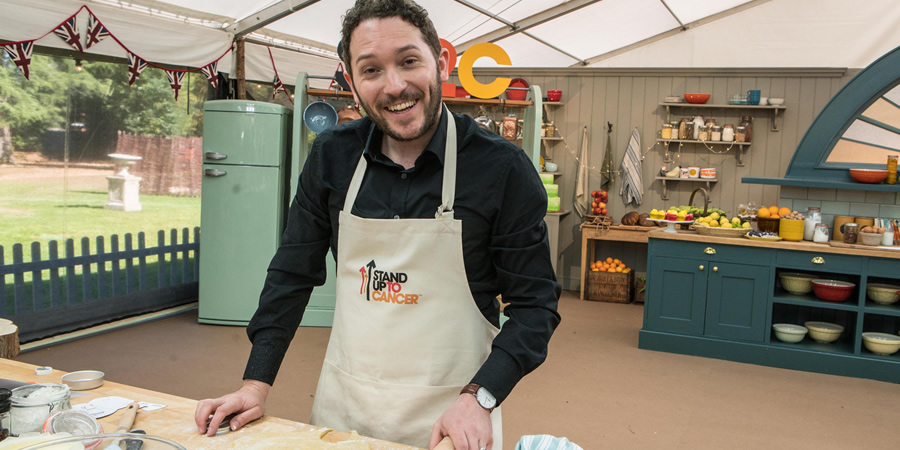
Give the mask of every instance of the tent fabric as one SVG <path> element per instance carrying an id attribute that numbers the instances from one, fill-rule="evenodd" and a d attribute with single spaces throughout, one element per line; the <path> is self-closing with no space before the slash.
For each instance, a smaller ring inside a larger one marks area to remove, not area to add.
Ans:
<path id="1" fill-rule="evenodd" d="M 418 0 L 429 12 L 439 34 L 462 50 L 476 42 L 494 42 L 508 53 L 514 67 L 670 67 L 864 67 L 900 43 L 900 11 L 894 0 L 851 2 L 841 0 L 621 0 L 469 0 Z M 298 0 L 59 0 L 0 0 L 0 40 L 15 41 L 34 39 L 53 28 L 86 4 L 131 51 L 151 63 L 199 68 L 226 53 L 233 40 L 228 26 L 269 6 L 302 5 Z M 335 51 L 339 39 L 341 17 L 355 0 L 319 0 L 256 31 L 256 35 L 314 48 L 313 54 L 273 50 L 276 65 L 286 84 L 292 84 L 298 70 L 318 75 L 330 75 L 338 61 Z M 274 75 L 266 50 L 248 45 L 247 79 L 270 83 Z M 127 58 L 126 50 L 109 39 L 85 52 Z M 68 49 L 64 41 L 51 34 L 34 43 L 39 46 Z M 219 63 L 219 71 L 233 72 L 232 54 L 228 53 Z M 475 67 L 497 67 L 490 58 L 478 58 Z M 86 27 L 87 13 L 78 15 L 78 26 L 83 34 Z M 525 25 L 524 31 L 511 33 L 509 24 Z M 548 20 L 538 20 L 550 11 L 556 13 Z"/>

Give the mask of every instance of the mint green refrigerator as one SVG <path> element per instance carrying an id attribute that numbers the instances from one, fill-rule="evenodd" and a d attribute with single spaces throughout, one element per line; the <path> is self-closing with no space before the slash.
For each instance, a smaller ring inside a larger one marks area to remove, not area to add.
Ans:
<path id="1" fill-rule="evenodd" d="M 199 323 L 246 325 L 256 310 L 269 263 L 279 244 L 285 221 L 290 187 L 290 156 L 292 111 L 279 105 L 243 100 L 220 100 L 205 102 L 204 111 L 199 296 Z"/>

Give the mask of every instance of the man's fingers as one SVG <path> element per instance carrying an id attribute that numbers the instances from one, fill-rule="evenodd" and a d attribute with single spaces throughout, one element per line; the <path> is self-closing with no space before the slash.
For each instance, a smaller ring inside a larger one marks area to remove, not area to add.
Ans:
<path id="1" fill-rule="evenodd" d="M 237 415 L 231 419 L 230 424 L 230 429 L 234 431 L 242 427 L 248 423 L 261 417 L 263 412 L 259 406 L 256 406 Z"/>

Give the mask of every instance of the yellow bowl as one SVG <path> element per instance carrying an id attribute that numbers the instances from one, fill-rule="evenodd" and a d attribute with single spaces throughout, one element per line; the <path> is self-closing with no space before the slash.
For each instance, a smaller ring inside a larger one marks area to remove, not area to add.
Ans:
<path id="1" fill-rule="evenodd" d="M 900 349 L 900 337 L 888 333 L 870 332 L 864 332 L 862 335 L 864 346 L 874 354 L 886 356 L 895 353 Z"/>
<path id="2" fill-rule="evenodd" d="M 872 283 L 867 283 L 867 291 L 868 297 L 877 303 L 887 305 L 892 304 L 900 300 L 900 286 L 886 284 Z"/>
<path id="3" fill-rule="evenodd" d="M 809 336 L 818 343 L 830 343 L 839 339 L 844 329 L 844 327 L 840 325 L 826 322 L 812 321 L 808 321 L 803 324 L 809 331 Z"/>
<path id="4" fill-rule="evenodd" d="M 779 236 L 788 241 L 803 241 L 804 221 L 802 220 L 796 220 L 780 219 L 779 224 Z"/>

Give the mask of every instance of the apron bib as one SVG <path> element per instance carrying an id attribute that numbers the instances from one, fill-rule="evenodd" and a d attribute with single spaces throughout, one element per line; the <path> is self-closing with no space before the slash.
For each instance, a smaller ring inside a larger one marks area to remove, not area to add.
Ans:
<path id="1" fill-rule="evenodd" d="M 462 250 L 462 222 L 453 218 L 456 171 L 456 134 L 454 118 L 445 107 L 447 134 L 441 204 L 434 219 L 365 219 L 350 214 L 367 167 L 364 155 L 360 158 L 339 217 L 336 302 L 333 327 L 317 389 L 311 420 L 314 425 L 342 430 L 355 430 L 365 436 L 427 448 L 434 423 L 458 397 L 488 356 L 492 341 L 499 331 L 481 313 L 475 304 L 466 276 Z M 499 407 L 491 413 L 495 449 L 502 449 L 501 413 Z"/>

